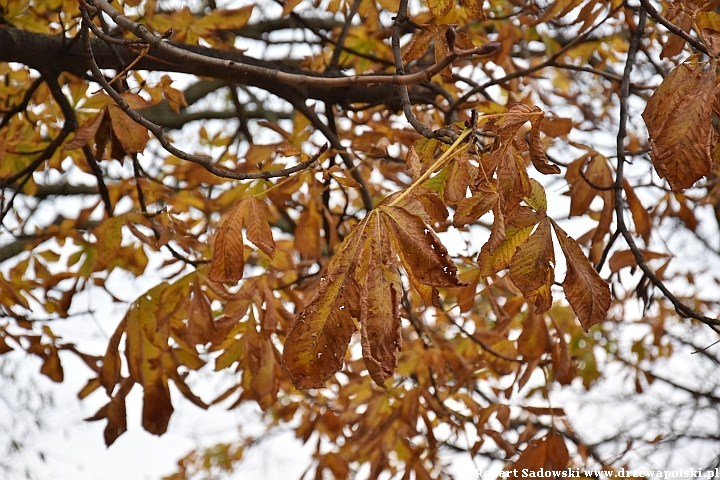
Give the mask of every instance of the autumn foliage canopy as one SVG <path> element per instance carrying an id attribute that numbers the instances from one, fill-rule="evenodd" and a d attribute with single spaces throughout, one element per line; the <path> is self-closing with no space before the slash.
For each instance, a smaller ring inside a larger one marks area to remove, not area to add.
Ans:
<path id="1" fill-rule="evenodd" d="M 690 438 L 718 447 L 718 432 L 676 431 L 667 424 L 592 438 L 577 428 L 563 393 L 589 394 L 607 384 L 613 371 L 638 396 L 657 382 L 703 403 L 692 409 L 697 415 L 720 405 L 719 383 L 686 383 L 658 373 L 655 367 L 678 356 L 718 368 L 718 295 L 713 263 L 720 259 L 719 91 L 720 25 L 718 1 L 514 0 L 380 0 L 196 1 L 181 8 L 162 0 L 8 0 L 0 6 L 0 353 L 39 357 L 41 374 L 63 383 L 65 357 L 78 356 L 87 366 L 87 383 L 78 396 L 107 399 L 89 421 L 105 421 L 104 441 L 109 446 L 128 429 L 125 400 L 133 388 L 142 390 L 142 428 L 163 435 L 178 402 L 188 400 L 203 409 L 258 404 L 268 431 L 289 425 L 301 441 L 318 443 L 311 466 L 318 478 L 378 477 L 382 472 L 404 478 L 439 478 L 451 471 L 448 455 L 462 455 L 509 469 L 618 468 L 635 465 L 637 448 L 649 449 Z M 212 452 L 224 461 L 212 463 L 200 448 L 180 459 L 175 479 L 214 469 L 230 470 L 259 439 L 243 437 Z M 93 329 L 93 298 L 122 306 L 125 315 L 109 321 L 110 335 L 99 349 L 73 339 L 73 329 Z M 226 370 L 222 394 L 211 396 L 196 386 Z M 689 248 L 704 253 L 688 260 Z M 150 277 L 149 290 L 136 285 Z"/>

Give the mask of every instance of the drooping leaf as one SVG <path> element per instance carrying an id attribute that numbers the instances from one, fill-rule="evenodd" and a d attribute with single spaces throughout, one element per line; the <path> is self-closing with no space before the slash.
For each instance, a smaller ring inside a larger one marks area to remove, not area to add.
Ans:
<path id="1" fill-rule="evenodd" d="M 222 225 L 218 230 L 214 245 L 213 254 L 208 276 L 212 280 L 223 283 L 236 283 L 242 278 L 244 271 L 244 245 L 242 233 L 244 214 L 247 204 L 247 198 L 236 205 L 224 221 Z"/>
<path id="2" fill-rule="evenodd" d="M 534 314 L 532 311 L 529 311 L 523 323 L 523 329 L 518 339 L 518 352 L 522 355 L 524 359 L 537 359 L 549 350 L 550 340 L 546 325 L 543 316 Z"/>
<path id="3" fill-rule="evenodd" d="M 611 301 L 610 287 L 598 274 L 588 260 L 575 240 L 568 236 L 553 220 L 552 224 L 557 236 L 562 250 L 566 258 L 567 268 L 566 276 L 562 284 L 567 299 L 585 331 L 594 325 L 605 320 Z"/>
<path id="4" fill-rule="evenodd" d="M 478 260 L 482 276 L 490 276 L 508 267 L 518 246 L 527 240 L 533 230 L 533 226 L 528 226 L 523 228 L 511 227 L 506 230 L 504 240 L 494 249 L 487 246 L 491 243 L 486 243 L 481 249 Z"/>
<path id="5" fill-rule="evenodd" d="M 517 249 L 512 258 L 510 266 L 510 275 L 513 281 L 527 299 L 535 304 L 535 314 L 541 314 L 547 311 L 552 305 L 552 295 L 551 288 L 555 280 L 554 275 L 554 251 L 551 232 L 550 221 L 546 219 L 539 223 L 535 232 L 521 245 Z"/>
<path id="6" fill-rule="evenodd" d="M 401 346 L 399 306 L 402 287 L 395 263 L 396 253 L 383 224 L 383 220 L 379 214 L 372 214 L 367 226 L 368 233 L 365 251 L 370 253 L 365 272 L 358 271 L 362 287 L 360 305 L 361 340 L 364 361 L 370 375 L 378 386 L 385 387 L 385 380 L 393 375 L 396 364 L 397 353 Z"/>
<path id="7" fill-rule="evenodd" d="M 359 287 L 353 275 L 355 266 L 362 252 L 365 241 L 364 228 L 368 220 L 357 225 L 340 247 L 328 266 L 327 273 L 322 277 L 317 295 L 297 317 L 291 326 L 286 337 L 282 359 L 283 365 L 298 389 L 317 388 L 324 386 L 326 381 L 340 369 L 351 337 L 356 329 L 353 317 L 359 318 Z"/>
<path id="8" fill-rule="evenodd" d="M 273 259 L 276 247 L 268 221 L 267 207 L 265 203 L 260 201 L 255 196 L 249 196 L 246 200 L 247 205 L 245 211 L 246 233 L 248 240 L 251 242 L 271 258 Z"/>
<path id="9" fill-rule="evenodd" d="M 707 63 L 687 62 L 678 66 L 667 76 L 648 101 L 643 115 L 651 140 L 651 158 L 656 171 L 661 177 L 666 179 L 673 191 L 680 192 L 692 186 L 696 181 L 710 173 L 713 159 L 714 132 L 711 119 L 716 85 L 715 61 Z"/>

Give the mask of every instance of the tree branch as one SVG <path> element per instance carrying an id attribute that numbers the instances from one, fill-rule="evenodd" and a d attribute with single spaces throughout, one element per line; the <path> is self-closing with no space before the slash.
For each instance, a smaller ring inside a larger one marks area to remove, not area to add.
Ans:
<path id="1" fill-rule="evenodd" d="M 707 325 L 716 333 L 720 333 L 720 320 L 705 316 L 687 306 L 676 297 L 655 274 L 646 263 L 643 255 L 624 221 L 623 200 L 623 182 L 625 158 L 625 148 L 624 143 L 628 118 L 628 102 L 630 86 L 630 76 L 643 32 L 647 15 L 645 8 L 640 8 L 638 24 L 632 35 L 619 95 L 620 105 L 620 117 L 616 144 L 617 152 L 617 163 L 615 185 L 615 206 L 617 226 L 628 244 L 638 265 L 645 275 L 664 295 L 674 306 L 677 313 L 682 316 L 696 319 Z"/>

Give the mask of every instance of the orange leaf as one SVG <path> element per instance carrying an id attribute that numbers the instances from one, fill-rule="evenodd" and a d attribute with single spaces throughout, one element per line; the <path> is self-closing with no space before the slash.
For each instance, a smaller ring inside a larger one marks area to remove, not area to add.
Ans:
<path id="1" fill-rule="evenodd" d="M 295 231 L 294 245 L 300 254 L 309 258 L 319 258 L 321 254 L 321 249 L 322 245 L 320 232 L 323 227 L 323 221 L 317 207 L 317 202 L 314 200 L 310 200 L 300 214 Z"/>
<path id="2" fill-rule="evenodd" d="M 634 254 L 629 250 L 620 250 L 615 252 L 609 260 L 608 265 L 613 273 L 618 271 L 623 268 L 630 266 L 634 267 L 637 266 L 636 260 Z M 670 256 L 667 254 L 643 250 L 641 250 L 645 261 L 660 258 L 666 258 Z"/>
<path id="3" fill-rule="evenodd" d="M 567 273 L 562 285 L 567 299 L 585 331 L 606 318 L 611 301 L 610 287 L 598 274 L 588 260 L 575 240 L 568 236 L 555 222 L 551 220 L 567 263 Z"/>
<path id="4" fill-rule="evenodd" d="M 534 314 L 532 311 L 529 311 L 527 316 L 523 323 L 523 329 L 518 339 L 518 352 L 522 355 L 524 359 L 533 359 L 538 358 L 546 352 L 550 344 L 550 340 L 546 324 L 543 316 Z"/>
<path id="5" fill-rule="evenodd" d="M 149 134 L 146 128 L 132 120 L 121 108 L 116 105 L 109 105 L 108 112 L 115 138 L 119 141 L 126 153 L 142 153 L 145 149 L 146 145 L 149 140 Z"/>
<path id="6" fill-rule="evenodd" d="M 245 218 L 247 239 L 255 245 L 271 258 L 273 258 L 276 246 L 273 238 L 271 229 L 268 222 L 267 205 L 253 196 L 249 196 L 246 200 Z"/>
<path id="7" fill-rule="evenodd" d="M 244 211 L 247 205 L 247 197 L 232 210 L 219 229 L 215 241 L 212 260 L 208 274 L 208 277 L 212 280 L 223 283 L 236 283 L 242 278 L 244 271 L 244 244 L 242 234 Z"/>
<path id="8" fill-rule="evenodd" d="M 568 465 L 569 459 L 568 451 L 562 436 L 552 431 L 543 438 L 539 440 L 534 440 L 530 442 L 519 458 L 511 467 L 507 467 L 506 470 L 511 470 L 515 469 L 520 471 L 527 470 L 534 472 L 545 471 L 557 471 L 565 469 Z"/>
<path id="9" fill-rule="evenodd" d="M 678 192 L 690 187 L 698 180 L 710 173 L 712 164 L 712 149 L 714 142 L 714 131 L 712 123 L 712 105 L 715 98 L 715 62 L 705 63 L 690 62 L 679 65 L 667 76 L 648 101 L 643 115 L 651 140 L 651 159 L 658 174 L 667 180 L 673 191 Z"/>

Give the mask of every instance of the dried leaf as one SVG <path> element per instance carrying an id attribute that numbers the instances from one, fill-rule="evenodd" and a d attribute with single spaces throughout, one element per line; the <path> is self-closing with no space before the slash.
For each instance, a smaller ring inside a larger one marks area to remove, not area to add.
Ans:
<path id="1" fill-rule="evenodd" d="M 623 268 L 628 267 L 635 267 L 637 264 L 634 254 L 631 250 L 619 250 L 614 252 L 607 264 L 613 273 L 617 272 Z M 641 250 L 643 256 L 646 261 L 659 258 L 667 258 L 670 256 L 664 253 L 654 252 L 646 250 Z"/>
<path id="2" fill-rule="evenodd" d="M 396 248 L 400 255 L 405 268 L 411 270 L 416 279 L 422 284 L 438 287 L 450 287 L 464 285 L 457 276 L 457 268 L 446 249 L 433 230 L 426 226 L 419 217 L 411 214 L 403 208 L 395 206 L 384 206 L 380 208 L 383 220 L 387 226 L 388 231 L 392 233 Z"/>
<path id="3" fill-rule="evenodd" d="M 366 250 L 371 252 L 365 272 L 360 272 L 362 287 L 360 306 L 361 341 L 365 365 L 376 384 L 384 388 L 385 380 L 393 375 L 398 351 L 401 347 L 399 306 L 402 287 L 395 263 L 396 253 L 384 227 L 381 214 L 372 214 L 367 227 L 368 232 Z"/>
<path id="4" fill-rule="evenodd" d="M 124 150 L 127 154 L 140 153 L 144 151 L 149 140 L 149 134 L 147 129 L 130 118 L 121 108 L 116 105 L 108 105 L 108 115 L 110 119 L 114 136 L 119 142 Z"/>
<path id="5" fill-rule="evenodd" d="M 533 314 L 530 310 L 523 323 L 523 329 L 518 339 L 518 352 L 527 360 L 539 358 L 547 351 L 550 344 L 550 338 L 544 318 L 540 315 Z"/>
<path id="6" fill-rule="evenodd" d="M 562 285 L 567 299 L 585 331 L 594 325 L 605 320 L 611 301 L 611 296 L 609 286 L 598 274 L 588 260 L 575 240 L 568 236 L 555 222 L 551 220 L 567 263 L 567 273 Z"/>
<path id="7" fill-rule="evenodd" d="M 647 245 L 649 243 L 652 226 L 652 218 L 646 209 L 642 205 L 634 190 L 630 185 L 628 181 L 624 177 L 623 181 L 623 185 L 627 200 L 635 226 L 636 233 L 642 237 Z"/>
<path id="8" fill-rule="evenodd" d="M 510 275 L 513 281 L 527 299 L 535 304 L 535 314 L 541 314 L 547 311 L 552 305 L 552 295 L 551 288 L 554 282 L 554 250 L 549 219 L 545 219 L 538 226 L 535 232 L 521 245 L 517 249 L 512 258 L 510 268 Z"/>
<path id="9" fill-rule="evenodd" d="M 218 230 L 214 245 L 213 254 L 208 276 L 211 280 L 223 283 L 235 284 L 242 278 L 244 271 L 244 245 L 242 233 L 244 214 L 247 204 L 247 197 L 232 210 Z"/>
<path id="10" fill-rule="evenodd" d="M 267 207 L 265 203 L 260 201 L 252 195 L 247 197 L 245 201 L 246 205 L 245 216 L 247 239 L 255 245 L 267 255 L 273 259 L 276 247 L 268 221 Z"/>
<path id="11" fill-rule="evenodd" d="M 714 130 L 712 124 L 712 107 L 715 97 L 715 62 L 703 63 L 690 62 L 679 65 L 667 76 L 648 101 L 643 115 L 651 140 L 651 159 L 658 174 L 667 180 L 674 192 L 679 192 L 690 187 L 698 180 L 710 173 L 713 159 L 712 154 L 714 139 Z"/>
<path id="12" fill-rule="evenodd" d="M 446 15 L 455 4 L 455 0 L 427 0 L 427 4 L 433 17 L 440 18 Z"/>
<path id="13" fill-rule="evenodd" d="M 351 337 L 356 329 L 352 317 L 359 318 L 359 287 L 353 276 L 355 267 L 363 252 L 365 220 L 356 226 L 340 247 L 328 266 L 327 274 L 322 278 L 317 295 L 299 315 L 289 329 L 285 342 L 282 360 L 283 365 L 297 389 L 318 388 L 324 386 L 326 381 L 342 367 L 343 359 Z"/>
<path id="14" fill-rule="evenodd" d="M 463 198 L 457 205 L 453 219 L 453 225 L 458 228 L 475 221 L 487 213 L 498 205 L 499 197 L 496 191 L 486 184 L 482 184 L 478 190 L 470 197 Z"/>

